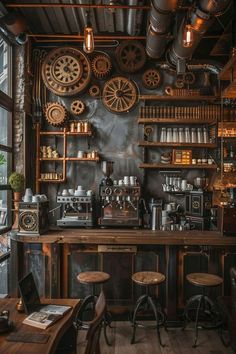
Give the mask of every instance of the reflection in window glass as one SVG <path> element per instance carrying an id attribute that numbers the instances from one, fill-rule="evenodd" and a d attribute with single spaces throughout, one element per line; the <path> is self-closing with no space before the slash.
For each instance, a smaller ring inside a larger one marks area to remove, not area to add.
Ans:
<path id="1" fill-rule="evenodd" d="M 0 264 L 0 280 L 1 278 L 0 287 L 0 295 L 7 294 L 8 294 L 8 275 L 9 261 L 7 260 L 1 263 Z"/>
<path id="2" fill-rule="evenodd" d="M 11 215 L 10 200 L 10 191 L 0 191 L 0 230 L 6 227 L 9 227 L 10 225 L 11 219 Z"/>
<path id="3" fill-rule="evenodd" d="M 8 177 L 10 173 L 10 169 L 11 163 L 12 154 L 4 151 L 0 150 L 0 185 L 6 185 L 8 182 Z"/>
<path id="4" fill-rule="evenodd" d="M 0 107 L 0 144 L 3 145 L 7 146 L 11 146 L 12 142 L 11 125 L 11 113 L 10 113 L 6 110 Z"/>
<path id="5" fill-rule="evenodd" d="M 10 96 L 9 77 L 9 57 L 10 59 L 9 52 L 10 48 L 5 41 L 1 38 L 0 39 L 0 90 L 9 95 Z"/>

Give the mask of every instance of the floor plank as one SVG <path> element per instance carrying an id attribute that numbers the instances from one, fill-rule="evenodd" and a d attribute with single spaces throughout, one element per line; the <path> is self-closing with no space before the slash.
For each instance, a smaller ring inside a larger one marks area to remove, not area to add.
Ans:
<path id="1" fill-rule="evenodd" d="M 194 336 L 194 332 L 193 328 L 186 328 L 183 332 L 180 328 L 176 329 L 171 328 L 166 331 L 161 327 L 161 334 L 162 340 L 165 345 L 163 348 L 159 345 L 155 329 L 141 329 L 137 328 L 136 335 L 136 343 L 131 346 L 130 341 L 132 334 L 132 328 L 129 322 L 123 321 L 112 322 L 113 328 L 108 328 L 107 332 L 112 345 L 108 347 L 105 341 L 103 333 L 102 333 L 100 341 L 101 345 L 101 354 L 145 354 L 143 353 L 152 354 L 232 354 L 234 353 L 232 349 L 224 347 L 216 331 L 199 330 L 199 339 L 197 348 L 192 348 Z M 85 331 L 79 334 L 78 347 L 78 354 L 82 354 L 85 347 L 84 337 Z M 82 341 L 84 343 L 83 348 L 81 345 Z"/>

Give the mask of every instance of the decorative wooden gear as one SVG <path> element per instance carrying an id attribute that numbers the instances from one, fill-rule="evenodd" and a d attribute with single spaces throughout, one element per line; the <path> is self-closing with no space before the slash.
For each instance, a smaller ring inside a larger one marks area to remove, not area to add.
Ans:
<path id="1" fill-rule="evenodd" d="M 83 113 L 85 109 L 85 103 L 80 100 L 76 100 L 71 103 L 71 112 L 75 115 L 79 115 Z"/>
<path id="2" fill-rule="evenodd" d="M 137 89 L 136 85 L 125 77 L 121 76 L 117 76 L 107 81 L 104 86 L 103 93 L 103 104 L 109 111 L 117 113 L 121 113 L 128 112 L 132 109 L 135 104 L 137 100 Z"/>
<path id="3" fill-rule="evenodd" d="M 157 69 L 152 68 L 145 71 L 142 77 L 143 84 L 146 88 L 150 89 L 154 89 L 158 87 L 160 83 L 161 79 L 159 72 Z"/>
<path id="4" fill-rule="evenodd" d="M 112 66 L 111 60 L 109 56 L 105 54 L 98 54 L 100 55 L 96 55 L 92 61 L 92 65 L 91 63 L 93 73 L 95 77 L 101 79 L 106 78 L 109 74 L 111 70 Z"/>
<path id="5" fill-rule="evenodd" d="M 118 64 L 121 70 L 128 73 L 133 73 L 139 70 L 144 66 L 146 59 L 146 54 L 144 46 L 139 42 L 137 41 L 133 41 L 129 40 L 123 42 L 117 47 L 115 52 Z"/>
<path id="6" fill-rule="evenodd" d="M 100 96 L 100 89 L 98 85 L 95 84 L 91 86 L 89 90 L 89 95 L 92 97 L 96 97 Z"/>
<path id="7" fill-rule="evenodd" d="M 45 86 L 51 91 L 55 94 L 61 96 L 71 96 L 79 93 L 85 89 L 90 82 L 91 74 L 91 67 L 90 62 L 86 55 L 81 51 L 77 49 L 68 47 L 63 47 L 61 48 L 57 48 L 49 52 L 45 58 L 42 67 L 42 76 Z"/>
<path id="8" fill-rule="evenodd" d="M 48 122 L 50 124 L 54 126 L 59 126 L 64 124 L 67 118 L 67 112 L 64 106 L 56 102 L 50 102 L 46 104 L 45 109 L 45 115 Z"/>

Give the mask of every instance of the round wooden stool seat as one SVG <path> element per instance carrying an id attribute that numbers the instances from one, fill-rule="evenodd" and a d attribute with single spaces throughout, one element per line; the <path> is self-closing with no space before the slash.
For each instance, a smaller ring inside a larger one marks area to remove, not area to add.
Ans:
<path id="1" fill-rule="evenodd" d="M 101 284 L 106 282 L 110 279 L 110 275 L 107 273 L 99 271 L 90 271 L 86 272 L 82 272 L 77 275 L 77 278 L 80 283 L 85 284 Z"/>
<path id="2" fill-rule="evenodd" d="M 191 273 L 186 276 L 186 277 L 188 281 L 192 284 L 196 286 L 207 287 L 212 287 L 217 286 L 223 283 L 223 279 L 220 277 L 219 276 L 207 273 Z"/>
<path id="3" fill-rule="evenodd" d="M 138 272 L 133 274 L 132 276 L 132 280 L 136 283 L 140 285 L 146 285 L 144 286 L 151 285 L 156 285 L 162 283 L 165 279 L 165 275 L 161 273 L 157 272 L 148 271 L 144 271 L 142 272 Z"/>

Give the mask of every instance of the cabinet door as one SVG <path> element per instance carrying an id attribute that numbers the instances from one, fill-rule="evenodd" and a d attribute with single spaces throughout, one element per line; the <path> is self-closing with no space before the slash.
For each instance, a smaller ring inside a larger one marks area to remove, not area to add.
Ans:
<path id="1" fill-rule="evenodd" d="M 99 261 L 99 256 L 97 252 L 90 251 L 86 250 L 83 251 L 74 249 L 68 256 L 67 254 L 68 260 L 67 258 L 68 266 L 67 274 L 68 294 L 68 298 L 78 298 L 83 299 L 88 295 L 92 294 L 92 288 L 88 285 L 84 285 L 79 283 L 77 279 L 77 275 L 81 272 L 90 271 L 96 271 L 100 270 Z M 100 290 L 96 288 L 95 291 L 98 294 Z"/>
<path id="2" fill-rule="evenodd" d="M 131 277 L 132 277 L 134 266 L 134 253 L 128 252 L 107 252 L 102 254 L 102 270 L 110 274 L 111 278 L 109 281 L 104 287 L 107 298 L 110 304 L 119 305 L 128 305 L 132 302 L 133 298 L 132 281 Z"/>

